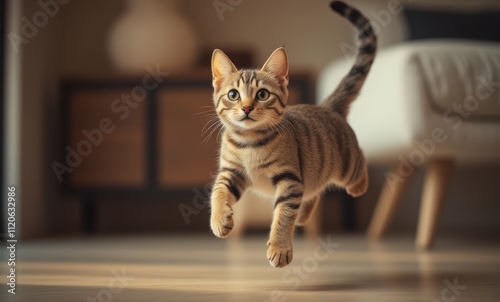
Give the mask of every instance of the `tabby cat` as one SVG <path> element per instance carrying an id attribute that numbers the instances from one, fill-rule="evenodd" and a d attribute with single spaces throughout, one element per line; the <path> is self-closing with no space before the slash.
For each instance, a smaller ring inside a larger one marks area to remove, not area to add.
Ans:
<path id="1" fill-rule="evenodd" d="M 293 255 L 292 239 L 295 225 L 303 225 L 307 222 L 323 191 L 331 185 L 342 187 L 354 198 L 366 193 L 368 183 L 367 166 L 354 133 L 346 121 L 350 103 L 355 99 L 365 79 L 373 61 L 376 49 L 376 37 L 368 20 L 357 10 L 338 0 L 330 3 L 333 10 L 348 19 L 359 31 L 360 48 L 354 65 L 333 93 L 319 106 L 301 104 L 287 107 L 288 63 L 286 51 L 282 47 L 275 50 L 260 70 L 238 70 L 227 56 L 220 50 L 215 49 L 212 59 L 213 84 L 214 90 L 213 99 L 216 111 L 224 130 L 221 143 L 219 169 L 211 194 L 211 228 L 216 237 L 227 238 L 233 227 L 233 204 L 238 201 L 244 190 L 251 189 L 274 200 L 274 210 L 267 252 L 268 259 L 273 267 L 284 267 L 292 261 Z"/>

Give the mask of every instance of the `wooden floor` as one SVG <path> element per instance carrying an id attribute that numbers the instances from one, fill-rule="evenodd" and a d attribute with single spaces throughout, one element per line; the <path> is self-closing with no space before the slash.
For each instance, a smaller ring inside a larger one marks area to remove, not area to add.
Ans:
<path id="1" fill-rule="evenodd" d="M 417 252 L 413 246 L 413 238 L 389 239 L 380 244 L 369 243 L 361 236 L 346 237 L 342 236 L 323 237 L 322 241 L 312 241 L 296 240 L 294 260 L 289 267 L 282 269 L 271 268 L 266 258 L 266 237 L 253 237 L 240 241 L 219 239 L 211 236 L 199 237 L 165 237 L 98 238 L 92 239 L 44 241 L 19 243 L 17 266 L 17 292 L 15 296 L 6 293 L 6 259 L 3 251 L 0 269 L 3 277 L 0 297 L 0 301 L 241 301 L 343 301 L 398 301 L 457 301 L 500 301 L 500 244 L 486 241 L 458 240 L 439 240 L 438 245 L 432 252 Z"/>

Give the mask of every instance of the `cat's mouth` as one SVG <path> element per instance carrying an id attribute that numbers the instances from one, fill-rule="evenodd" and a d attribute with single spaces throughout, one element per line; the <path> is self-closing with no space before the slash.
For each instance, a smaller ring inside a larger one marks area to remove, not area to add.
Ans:
<path id="1" fill-rule="evenodd" d="M 256 120 L 248 116 L 244 116 L 246 117 L 242 117 L 244 118 L 239 121 L 246 121 L 247 120 L 254 121 Z"/>

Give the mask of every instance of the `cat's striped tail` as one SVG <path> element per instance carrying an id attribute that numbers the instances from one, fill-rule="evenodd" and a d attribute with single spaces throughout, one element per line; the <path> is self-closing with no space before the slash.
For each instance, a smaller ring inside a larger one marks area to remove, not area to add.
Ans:
<path id="1" fill-rule="evenodd" d="M 333 10 L 347 19 L 358 29 L 358 38 L 360 42 L 359 50 L 354 64 L 347 75 L 343 78 L 338 86 L 332 94 L 324 101 L 322 105 L 332 109 L 340 114 L 345 118 L 348 114 L 350 103 L 355 100 L 364 82 L 372 64 L 375 56 L 377 45 L 377 39 L 370 23 L 358 10 L 340 1 L 333 1 L 330 6 Z"/>

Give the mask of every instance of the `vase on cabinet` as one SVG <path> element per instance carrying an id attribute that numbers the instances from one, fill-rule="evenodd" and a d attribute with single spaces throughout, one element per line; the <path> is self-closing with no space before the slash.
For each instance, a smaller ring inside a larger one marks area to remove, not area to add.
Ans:
<path id="1" fill-rule="evenodd" d="M 179 12 L 177 0 L 128 0 L 125 12 L 116 20 L 109 33 L 108 40 L 108 52 L 113 65 L 122 72 L 144 72 L 145 67 L 159 65 L 162 71 L 168 72 L 190 68 L 196 62 L 198 51 L 198 41 L 191 25 Z"/>

